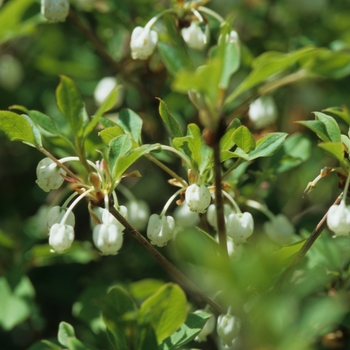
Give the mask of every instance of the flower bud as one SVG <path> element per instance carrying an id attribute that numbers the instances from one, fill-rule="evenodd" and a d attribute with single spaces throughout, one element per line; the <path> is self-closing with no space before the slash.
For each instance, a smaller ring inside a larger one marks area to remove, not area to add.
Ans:
<path id="1" fill-rule="evenodd" d="M 265 232 L 272 241 L 280 245 L 285 245 L 290 244 L 293 240 L 295 233 L 294 227 L 285 215 L 281 214 L 275 216 L 272 220 L 264 223 L 263 228 Z"/>
<path id="2" fill-rule="evenodd" d="M 49 234 L 49 243 L 53 249 L 53 251 L 58 253 L 62 253 L 68 249 L 72 245 L 74 238 L 74 230 L 72 226 L 59 223 L 56 223 L 51 226 Z"/>
<path id="3" fill-rule="evenodd" d="M 204 213 L 208 207 L 210 203 L 211 199 L 211 195 L 209 190 L 206 186 L 202 185 L 192 184 L 186 190 L 185 196 L 186 202 L 190 210 L 197 213 Z"/>
<path id="4" fill-rule="evenodd" d="M 175 228 L 175 222 L 172 216 L 163 216 L 165 215 L 160 216 L 156 214 L 152 214 L 149 219 L 147 230 L 147 235 L 151 242 L 151 244 L 156 245 L 160 247 L 164 246 L 173 236 Z"/>
<path id="5" fill-rule="evenodd" d="M 51 190 L 58 189 L 63 183 L 64 179 L 60 174 L 64 175 L 67 173 L 60 168 L 59 168 L 56 163 L 51 160 L 50 158 L 46 157 L 39 162 L 36 170 L 37 178 L 36 182 L 39 186 L 42 189 L 46 192 L 49 192 Z"/>
<path id="6" fill-rule="evenodd" d="M 56 223 L 60 223 L 63 217 L 67 210 L 68 209 L 64 209 L 59 206 L 53 206 L 49 211 L 47 215 L 47 228 L 49 229 Z M 73 227 L 75 226 L 75 218 L 74 214 L 71 210 L 65 222 L 65 224 Z"/>
<path id="7" fill-rule="evenodd" d="M 198 213 L 191 211 L 186 203 L 184 203 L 180 205 L 174 210 L 174 218 L 177 224 L 182 227 L 193 227 L 199 224 L 200 220 Z"/>
<path id="8" fill-rule="evenodd" d="M 350 232 L 350 206 L 346 206 L 344 201 L 342 200 L 339 205 L 332 205 L 329 210 L 327 216 L 327 224 L 330 230 L 334 232 L 336 236 L 349 236 Z"/>
<path id="9" fill-rule="evenodd" d="M 132 225 L 138 230 L 142 230 L 146 228 L 148 220 L 150 216 L 150 210 L 147 202 L 142 200 L 130 200 L 126 205 L 126 207 L 128 211 L 128 219 L 131 225 Z"/>
<path id="10" fill-rule="evenodd" d="M 69 12 L 69 4 L 68 0 L 41 0 L 41 12 L 44 17 L 48 20 L 48 22 L 54 23 L 59 22 L 64 22 Z"/>
<path id="11" fill-rule="evenodd" d="M 250 104 L 248 115 L 250 120 L 251 120 L 256 128 L 263 128 L 275 122 L 277 118 L 277 109 L 274 101 L 272 97 L 265 95 L 256 100 Z"/>
<path id="12" fill-rule="evenodd" d="M 194 340 L 198 342 L 204 342 L 207 340 L 207 336 L 211 334 L 214 331 L 216 323 L 215 316 L 213 315 L 207 319 L 207 321 L 200 332 L 195 338 Z M 195 314 L 200 313 L 205 311 L 203 310 L 197 310 L 193 313 Z"/>
<path id="13" fill-rule="evenodd" d="M 192 21 L 190 26 L 186 28 L 181 29 L 181 33 L 184 40 L 189 47 L 193 49 L 200 50 L 204 49 L 204 48 L 209 41 L 209 30 L 208 26 L 204 24 L 204 28 L 202 30 L 201 26 L 202 22 L 196 21 Z"/>
<path id="14" fill-rule="evenodd" d="M 227 222 L 227 234 L 232 238 L 234 242 L 238 244 L 240 243 L 244 243 L 248 237 L 252 235 L 254 228 L 254 223 L 252 215 L 248 212 L 242 213 L 233 213 L 229 215 Z"/>
<path id="15" fill-rule="evenodd" d="M 240 331 L 241 326 L 241 322 L 239 318 L 237 316 L 233 316 L 229 314 L 223 315 L 219 315 L 217 322 L 217 330 L 218 336 L 222 339 L 224 344 L 228 346 L 230 346 L 231 345 L 233 340 L 237 337 Z"/>
<path id="16" fill-rule="evenodd" d="M 214 228 L 217 229 L 217 221 L 216 206 L 215 204 L 211 204 L 208 208 L 206 214 L 208 223 Z M 232 212 L 231 206 L 228 204 L 224 204 L 224 210 L 225 224 L 227 221 L 228 217 Z"/>
<path id="17" fill-rule="evenodd" d="M 123 242 L 123 234 L 120 226 L 114 224 L 108 223 L 103 223 L 95 226 L 93 233 L 93 241 L 95 245 L 100 251 L 102 255 L 116 255 L 122 246 Z"/>
<path id="18" fill-rule="evenodd" d="M 146 27 L 145 28 L 138 26 L 132 32 L 130 45 L 131 49 L 131 55 L 133 59 L 137 59 L 146 60 L 153 52 L 156 46 L 158 40 L 158 36 L 157 32 Z"/>

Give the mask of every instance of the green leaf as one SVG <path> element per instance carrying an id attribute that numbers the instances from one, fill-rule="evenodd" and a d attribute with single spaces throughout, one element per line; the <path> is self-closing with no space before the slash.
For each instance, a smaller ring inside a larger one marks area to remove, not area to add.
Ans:
<path id="1" fill-rule="evenodd" d="M 306 240 L 306 239 L 293 244 L 285 246 L 275 251 L 271 252 L 271 256 L 272 260 L 276 262 L 276 264 L 282 266 L 286 266 L 291 260 L 300 250 L 304 244 Z"/>
<path id="2" fill-rule="evenodd" d="M 350 124 L 350 114 L 347 107 L 346 106 L 343 106 L 339 107 L 331 107 L 324 110 L 322 111 L 332 113 L 338 116 L 344 120 L 349 126 Z"/>
<path id="3" fill-rule="evenodd" d="M 232 135 L 232 141 L 240 148 L 246 153 L 248 153 L 255 149 L 255 141 L 253 136 L 247 127 L 242 125 L 242 126 L 238 127 Z"/>
<path id="4" fill-rule="evenodd" d="M 317 120 L 321 121 L 325 126 L 328 135 L 331 141 L 336 142 L 340 142 L 341 140 L 341 133 L 338 124 L 333 117 L 332 117 L 320 112 L 314 112 L 315 115 Z"/>
<path id="5" fill-rule="evenodd" d="M 23 115 L 19 115 L 15 113 L 8 111 L 0 111 L 0 128 L 7 136 L 11 141 L 21 141 L 29 145 L 34 147 L 41 146 L 41 141 L 40 132 L 36 125 L 34 124 L 28 116 Z"/>
<path id="6" fill-rule="evenodd" d="M 135 349 L 138 350 L 143 350 L 158 349 L 158 344 L 155 332 L 154 333 L 153 327 L 149 324 L 144 325 L 140 326 L 137 332 L 136 343 Z"/>
<path id="7" fill-rule="evenodd" d="M 74 328 L 68 323 L 64 322 L 59 323 L 58 337 L 58 341 L 69 350 L 84 350 L 84 349 L 88 350 L 88 346 L 87 348 L 82 342 L 78 340 L 75 336 Z"/>
<path id="8" fill-rule="evenodd" d="M 187 309 L 187 303 L 185 294 L 179 286 L 172 283 L 168 283 L 163 286 L 153 295 L 145 301 L 142 304 L 140 308 L 140 319 L 149 320 L 156 334 L 159 345 L 165 338 L 168 337 L 179 328 L 186 319 Z"/>
<path id="9" fill-rule="evenodd" d="M 183 133 L 179 124 L 177 121 L 170 112 L 165 102 L 159 98 L 156 98 L 160 101 L 159 108 L 159 113 L 163 121 L 167 126 L 170 132 L 170 136 L 173 137 L 182 137 Z"/>
<path id="10" fill-rule="evenodd" d="M 163 282 L 159 280 L 148 278 L 149 279 L 145 279 L 135 282 L 133 282 L 129 287 L 130 292 L 134 299 L 139 300 L 143 300 L 147 298 L 151 295 L 155 293 L 160 287 L 164 285 L 164 282 Z"/>
<path id="11" fill-rule="evenodd" d="M 62 75 L 60 77 L 60 82 L 56 90 L 56 96 L 57 104 L 74 133 L 76 135 L 82 135 L 82 128 L 85 121 L 84 112 L 84 104 L 81 97 L 80 93 L 76 85 L 73 80 L 66 76 Z"/>
<path id="12" fill-rule="evenodd" d="M 109 338 L 115 349 L 122 350 L 129 350 L 135 339 L 130 339 L 129 335 L 135 334 L 135 332 L 137 325 L 136 318 L 137 320 L 137 306 L 125 290 L 119 287 L 113 287 L 107 295 L 102 306 L 102 313 L 103 319 L 109 333 Z"/>
<path id="13" fill-rule="evenodd" d="M 255 86 L 261 83 L 269 77 L 277 73 L 286 69 L 304 57 L 308 57 L 311 52 L 315 51 L 315 48 L 311 47 L 305 47 L 291 53 L 271 52 L 266 52 L 261 55 L 253 60 L 252 65 L 252 71 L 242 83 L 238 87 L 235 91 L 228 96 L 225 102 L 227 104 L 231 102 L 242 93 Z"/>
<path id="14" fill-rule="evenodd" d="M 25 20 L 25 13 L 32 4 L 36 2 L 36 0 L 11 0 L 13 1 L 6 2 L 1 9 L 0 14 L 0 45 L 8 40 L 20 37 L 24 35 L 27 35 L 33 32 L 37 23 L 39 23 L 39 15 Z"/>
<path id="15" fill-rule="evenodd" d="M 108 146 L 112 140 L 113 139 L 121 135 L 125 134 L 125 133 L 121 126 L 117 125 L 109 127 L 108 127 L 100 132 L 99 135 L 101 138 L 104 144 Z"/>
<path id="16" fill-rule="evenodd" d="M 189 124 L 187 130 L 187 136 L 175 138 L 173 139 L 173 143 L 174 147 L 178 150 L 182 150 L 191 160 L 193 164 L 194 169 L 199 170 L 202 160 L 202 140 L 201 133 L 199 127 L 195 124 Z"/>
<path id="17" fill-rule="evenodd" d="M 237 148 L 234 152 L 228 151 L 221 151 L 220 156 L 221 162 L 223 162 L 229 159 L 234 158 L 241 158 L 247 161 L 250 160 L 249 155 L 239 148 Z"/>
<path id="18" fill-rule="evenodd" d="M 111 141 L 109 145 L 108 158 L 108 162 L 110 170 L 112 174 L 116 171 L 116 166 L 119 158 L 125 155 L 131 148 L 132 147 L 131 136 L 127 134 L 123 134 L 115 138 Z"/>
<path id="19" fill-rule="evenodd" d="M 299 121 L 295 122 L 306 127 L 315 132 L 318 137 L 323 141 L 326 142 L 330 141 L 330 139 L 327 133 L 327 131 L 325 125 L 325 124 L 318 120 L 313 120 L 309 121 Z"/>
<path id="20" fill-rule="evenodd" d="M 159 350 L 175 350 L 188 343 L 194 339 L 200 332 L 204 326 L 207 321 L 212 315 L 208 313 L 204 312 L 198 313 L 192 313 L 188 314 L 186 321 L 179 329 L 170 336 L 160 345 Z"/>
<path id="21" fill-rule="evenodd" d="M 344 146 L 342 142 L 325 142 L 327 143 L 322 143 L 318 144 L 319 147 L 325 151 L 326 151 L 326 153 L 335 158 L 341 162 L 344 160 L 344 150 L 345 152 Z"/>
<path id="22" fill-rule="evenodd" d="M 51 117 L 48 116 L 43 113 L 40 112 L 35 110 L 31 110 L 27 113 L 31 119 L 40 127 L 44 130 L 54 135 L 56 135 L 60 134 L 60 133 Z"/>
<path id="23" fill-rule="evenodd" d="M 119 114 L 117 124 L 122 127 L 125 133 L 131 134 L 133 141 L 134 139 L 135 143 L 139 145 L 141 141 L 142 119 L 133 111 L 130 109 L 123 109 Z"/>
<path id="24" fill-rule="evenodd" d="M 96 112 L 92 119 L 90 121 L 86 126 L 84 132 L 84 137 L 87 137 L 93 130 L 99 122 L 101 117 L 107 112 L 113 108 L 118 98 L 118 92 L 120 88 L 120 86 L 116 86 L 108 95 Z"/>
<path id="25" fill-rule="evenodd" d="M 286 133 L 269 133 L 257 141 L 256 146 L 256 147 L 253 151 L 249 153 L 249 159 L 251 160 L 255 159 L 259 157 L 266 157 L 270 156 L 276 152 L 282 145 L 287 135 Z"/>

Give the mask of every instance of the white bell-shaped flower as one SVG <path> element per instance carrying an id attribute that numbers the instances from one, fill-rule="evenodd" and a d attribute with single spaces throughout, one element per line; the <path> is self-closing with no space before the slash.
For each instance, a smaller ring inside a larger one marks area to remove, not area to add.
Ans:
<path id="1" fill-rule="evenodd" d="M 59 206 L 53 206 L 49 211 L 47 215 L 47 228 L 49 229 L 56 223 L 60 223 L 63 217 L 67 210 Z M 74 212 L 70 211 L 64 223 L 73 227 L 75 226 L 75 219 Z"/>
<path id="2" fill-rule="evenodd" d="M 229 314 L 223 315 L 224 314 L 218 316 L 217 323 L 217 331 L 218 335 L 222 340 L 225 345 L 230 346 L 231 346 L 232 342 L 238 335 L 240 331 L 241 327 L 241 323 L 240 319 L 236 316 L 234 316 Z"/>
<path id="3" fill-rule="evenodd" d="M 67 17 L 69 13 L 69 1 L 67 0 L 41 0 L 41 12 L 42 14 L 48 21 L 49 22 L 53 23 L 58 22 L 64 22 Z"/>
<path id="4" fill-rule="evenodd" d="M 144 28 L 139 26 L 135 28 L 132 33 L 130 45 L 131 51 L 131 55 L 133 59 L 137 59 L 146 60 L 153 52 L 155 48 L 158 41 L 158 36 L 157 32 L 146 27 Z"/>
<path id="5" fill-rule="evenodd" d="M 214 228 L 217 229 L 217 221 L 216 206 L 215 204 L 211 204 L 208 208 L 206 214 L 208 223 Z M 225 223 L 227 223 L 228 216 L 232 213 L 232 209 L 230 205 L 228 204 L 224 204 L 224 213 Z"/>
<path id="6" fill-rule="evenodd" d="M 210 192 L 208 188 L 202 184 L 201 185 L 193 184 L 186 189 L 186 190 L 185 196 L 186 202 L 191 212 L 192 211 L 198 213 L 204 213 L 208 207 L 211 201 L 211 196 Z"/>
<path id="7" fill-rule="evenodd" d="M 121 248 L 123 243 L 123 233 L 120 226 L 110 223 L 103 223 L 95 226 L 93 233 L 93 241 L 95 245 L 100 251 L 102 255 L 116 255 Z"/>
<path id="8" fill-rule="evenodd" d="M 167 244 L 167 243 L 173 236 L 175 228 L 175 222 L 172 216 L 167 216 L 163 215 L 161 216 L 156 214 L 152 214 L 149 219 L 147 230 L 147 235 L 151 242 L 151 244 L 161 247 Z"/>
<path id="9" fill-rule="evenodd" d="M 56 163 L 51 160 L 50 158 L 46 157 L 39 162 L 36 170 L 37 178 L 36 182 L 39 186 L 42 189 L 46 192 L 49 192 L 51 190 L 57 189 L 61 186 L 65 179 L 60 175 L 66 175 L 66 172 L 59 168 Z"/>
<path id="10" fill-rule="evenodd" d="M 295 236 L 295 231 L 294 227 L 286 216 L 282 214 L 279 214 L 269 221 L 264 223 L 263 228 L 264 231 L 271 240 L 276 243 L 280 245 L 286 245 L 292 243 Z"/>
<path id="11" fill-rule="evenodd" d="M 243 252 L 243 248 L 242 244 L 236 243 L 229 237 L 227 237 L 227 249 L 229 257 L 233 259 L 238 260 L 241 258 Z"/>
<path id="12" fill-rule="evenodd" d="M 127 202 L 126 206 L 128 213 L 128 220 L 132 226 L 133 226 L 138 230 L 143 230 L 146 228 L 150 214 L 150 210 L 149 206 L 147 202 L 143 200 L 135 200 L 137 199 Z"/>
<path id="13" fill-rule="evenodd" d="M 250 104 L 248 115 L 250 119 L 256 128 L 263 128 L 275 122 L 277 118 L 277 109 L 274 101 L 272 97 L 273 96 L 265 95 L 256 100 Z"/>
<path id="14" fill-rule="evenodd" d="M 252 235 L 254 228 L 254 221 L 252 215 L 248 212 L 242 213 L 233 213 L 229 215 L 227 222 L 227 234 L 232 238 L 234 242 L 238 244 L 240 243 L 244 243 L 248 237 Z"/>
<path id="15" fill-rule="evenodd" d="M 186 203 L 186 202 L 177 207 L 174 211 L 174 218 L 177 224 L 178 225 L 182 227 L 193 227 L 198 225 L 200 221 L 200 219 L 198 213 L 191 211 Z"/>
<path id="16" fill-rule="evenodd" d="M 115 225 L 119 227 L 122 232 L 125 228 L 107 209 L 103 208 L 94 211 L 98 217 L 102 224 L 111 224 Z M 128 215 L 128 211 L 126 207 L 124 206 L 120 206 L 118 211 L 119 211 L 122 216 L 126 219 L 127 219 Z"/>
<path id="17" fill-rule="evenodd" d="M 214 331 L 216 323 L 216 320 L 214 314 L 207 319 L 207 321 L 200 332 L 195 338 L 194 340 L 198 342 L 204 342 L 207 340 L 207 336 L 211 334 Z M 196 310 L 194 313 L 194 314 L 204 312 L 204 310 Z"/>
<path id="18" fill-rule="evenodd" d="M 112 77 L 105 77 L 100 80 L 96 86 L 94 92 L 94 99 L 97 105 L 101 106 L 107 97 L 111 92 L 118 84 L 117 80 L 115 77 L 111 76 Z M 115 101 L 115 107 L 120 101 L 121 103 L 121 99 L 118 92 L 118 99 L 119 100 Z"/>
<path id="19" fill-rule="evenodd" d="M 56 223 L 51 226 L 49 234 L 49 243 L 52 248 L 53 248 L 52 252 L 62 253 L 66 251 L 72 244 L 74 240 L 74 230 L 72 226 L 64 224 L 58 223 Z"/>
<path id="20" fill-rule="evenodd" d="M 189 47 L 198 50 L 202 50 L 206 46 L 209 41 L 209 29 L 207 25 L 202 22 L 196 21 L 192 21 L 190 26 L 185 28 L 181 28 L 181 34 L 184 40 Z"/>
<path id="21" fill-rule="evenodd" d="M 334 232 L 336 236 L 349 236 L 350 232 L 350 206 L 346 206 L 345 202 L 346 201 L 342 200 L 339 205 L 332 205 L 329 210 L 327 214 L 327 224 L 330 230 Z"/>

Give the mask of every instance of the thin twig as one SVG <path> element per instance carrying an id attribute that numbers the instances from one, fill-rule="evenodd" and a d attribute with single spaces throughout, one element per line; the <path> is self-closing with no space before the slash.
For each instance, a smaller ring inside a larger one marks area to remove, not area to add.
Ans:
<path id="1" fill-rule="evenodd" d="M 201 290 L 189 279 L 168 260 L 153 246 L 148 242 L 146 238 L 125 219 L 112 205 L 109 209 L 112 215 L 126 228 L 127 232 L 133 236 L 137 241 L 140 244 L 153 256 L 164 270 L 170 275 L 185 289 L 192 293 L 197 297 L 199 297 L 208 304 L 220 313 L 225 313 L 225 310 L 221 306 L 208 296 Z"/>

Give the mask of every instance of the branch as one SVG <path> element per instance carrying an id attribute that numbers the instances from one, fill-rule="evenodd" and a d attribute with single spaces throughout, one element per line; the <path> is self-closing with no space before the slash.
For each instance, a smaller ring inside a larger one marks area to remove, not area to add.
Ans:
<path id="1" fill-rule="evenodd" d="M 137 241 L 140 244 L 149 252 L 166 272 L 170 275 L 181 285 L 183 289 L 187 289 L 191 293 L 200 298 L 220 313 L 225 313 L 224 309 L 212 299 L 205 294 L 190 280 L 168 260 L 153 246 L 148 242 L 146 238 L 127 221 L 112 205 L 109 209 L 111 213 L 126 229 Z"/>

